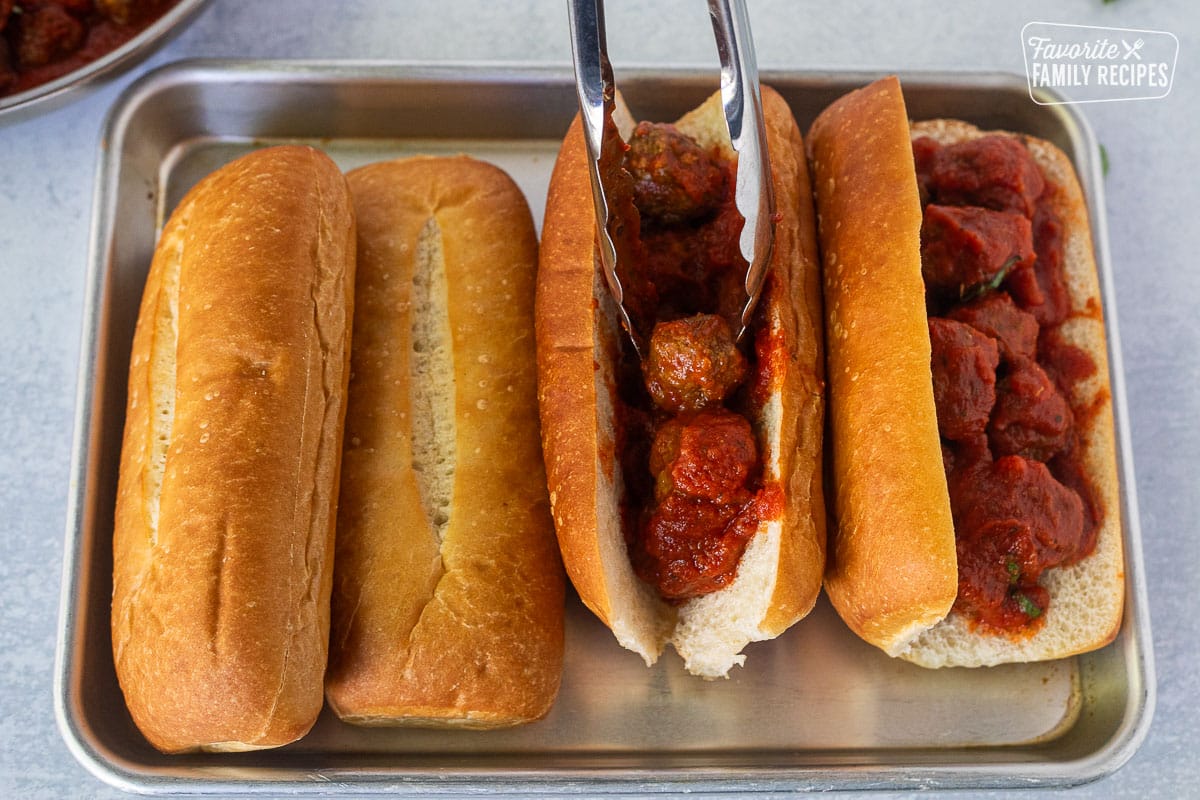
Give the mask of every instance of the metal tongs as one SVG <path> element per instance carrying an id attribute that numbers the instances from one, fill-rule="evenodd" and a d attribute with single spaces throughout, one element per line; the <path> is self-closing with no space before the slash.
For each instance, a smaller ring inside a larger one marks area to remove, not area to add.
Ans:
<path id="1" fill-rule="evenodd" d="M 748 266 L 744 284 L 747 297 L 736 336 L 739 341 L 748 327 L 762 287 L 774 242 L 775 206 L 768 160 L 757 67 L 744 0 L 707 0 L 721 64 L 721 95 L 731 144 L 738 157 L 735 188 L 735 206 L 745 221 L 739 240 L 740 250 Z M 569 6 L 576 82 L 585 136 L 598 231 L 601 260 L 607 284 L 639 357 L 643 356 L 644 347 L 628 313 L 617 271 L 617 252 L 610 230 L 611 216 L 601 166 L 615 156 L 606 149 L 616 146 L 618 137 L 605 134 L 606 126 L 612 126 L 615 92 L 615 83 L 606 43 L 603 0 L 570 0 Z"/>

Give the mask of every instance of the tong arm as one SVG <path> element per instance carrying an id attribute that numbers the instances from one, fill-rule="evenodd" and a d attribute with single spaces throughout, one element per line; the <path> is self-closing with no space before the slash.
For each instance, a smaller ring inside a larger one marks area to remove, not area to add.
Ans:
<path id="1" fill-rule="evenodd" d="M 751 38 L 747 9 L 743 0 L 707 0 L 721 63 L 721 94 L 731 144 L 738 156 L 735 190 L 735 205 L 745 221 L 739 240 L 740 250 L 748 265 L 745 288 L 748 299 L 743 309 L 737 339 L 741 338 L 748 327 L 760 294 L 770 260 L 774 239 L 775 205 L 768 156 L 757 65 Z"/>
<path id="2" fill-rule="evenodd" d="M 739 248 L 748 266 L 744 287 L 748 299 L 742 310 L 737 339 L 741 339 L 748 327 L 761 291 L 773 247 L 775 209 L 756 64 L 744 0 L 707 0 L 721 64 L 721 88 L 723 108 L 732 148 L 738 155 L 735 189 L 735 206 L 745 221 L 739 240 Z M 624 294 L 617 272 L 617 252 L 610 230 L 610 202 L 602 179 L 605 150 L 618 137 L 612 120 L 616 85 L 606 45 L 603 0 L 570 0 L 569 11 L 576 84 L 586 144 L 601 262 L 606 282 L 639 357 L 643 356 L 643 346 L 624 303 Z"/>
<path id="3" fill-rule="evenodd" d="M 608 289 L 618 308 L 622 323 L 629 334 L 639 358 L 643 355 L 637 332 L 625 306 L 623 290 L 616 271 L 617 261 L 616 248 L 610 230 L 609 199 L 601 176 L 606 138 L 618 139 L 612 117 L 615 101 L 615 85 L 605 37 L 603 0 L 572 0 L 569 9 L 576 83 L 587 152 L 601 262 Z"/>

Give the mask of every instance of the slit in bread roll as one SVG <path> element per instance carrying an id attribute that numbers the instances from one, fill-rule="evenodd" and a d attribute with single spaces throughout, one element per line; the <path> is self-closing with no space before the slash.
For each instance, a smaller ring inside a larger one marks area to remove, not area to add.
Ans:
<path id="1" fill-rule="evenodd" d="M 325 685 L 329 704 L 344 722 L 366 725 L 491 728 L 530 722 L 548 713 L 558 690 L 563 652 L 564 578 L 554 539 L 537 429 L 532 310 L 537 238 L 524 196 L 499 168 L 467 157 L 416 157 L 368 165 L 348 174 L 360 226 L 355 332 L 339 512 L 330 666 Z"/>
<path id="2" fill-rule="evenodd" d="M 426 516 L 438 542 L 444 541 L 450 513 L 455 472 L 454 350 L 452 345 L 444 257 L 441 248 L 441 233 L 435 217 L 431 217 L 419 235 L 412 281 L 411 363 L 407 383 L 411 393 L 413 454 L 412 463 Z"/>
<path id="3" fill-rule="evenodd" d="M 151 395 L 151 435 L 153 447 L 146 479 L 151 544 L 157 544 L 162 482 L 171 436 L 171 429 L 174 419 L 175 393 L 175 372 L 173 365 L 176 343 L 178 339 L 178 295 L 180 264 L 182 257 L 182 243 L 177 237 L 167 241 L 163 259 L 164 266 L 162 273 L 163 288 L 158 298 L 154 316 L 155 338 L 158 344 L 152 352 L 151 372 L 156 376 Z"/>

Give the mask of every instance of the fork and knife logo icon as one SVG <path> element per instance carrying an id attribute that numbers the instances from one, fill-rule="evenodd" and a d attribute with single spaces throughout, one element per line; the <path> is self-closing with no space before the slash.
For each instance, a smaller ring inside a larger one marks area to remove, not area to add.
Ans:
<path id="1" fill-rule="evenodd" d="M 1139 61 L 1143 60 L 1140 51 L 1144 44 L 1144 39 L 1138 38 L 1131 46 L 1125 39 L 1121 39 L 1121 43 L 1125 49 L 1123 60 L 1128 61 L 1131 56 L 1136 58 Z"/>

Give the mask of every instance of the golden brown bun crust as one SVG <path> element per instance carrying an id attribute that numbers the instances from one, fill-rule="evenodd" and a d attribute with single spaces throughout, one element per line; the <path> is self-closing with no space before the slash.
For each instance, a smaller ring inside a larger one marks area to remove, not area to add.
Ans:
<path id="1" fill-rule="evenodd" d="M 1079 564 L 1049 570 L 1041 581 L 1051 596 L 1044 622 L 1033 635 L 1013 639 L 975 634 L 966 618 L 955 613 L 918 639 L 901 657 L 926 666 L 975 666 L 1056 659 L 1099 648 L 1115 638 L 1122 620 L 1124 593 L 1124 560 L 1111 393 L 1105 329 L 1098 274 L 1094 258 L 1087 207 L 1070 159 L 1054 145 L 1037 138 L 997 131 L 983 131 L 957 120 L 932 120 L 913 124 L 912 137 L 929 136 L 944 144 L 995 134 L 1017 137 L 1026 146 L 1048 180 L 1057 187 L 1048 201 L 1063 224 L 1063 266 L 1070 299 L 1070 313 L 1058 331 L 1066 342 L 1086 351 L 1097 368 L 1094 375 L 1075 384 L 1068 399 L 1075 413 L 1080 439 L 1081 464 L 1093 488 L 1099 527 L 1096 549 Z"/>
<path id="2" fill-rule="evenodd" d="M 591 194 L 581 120 L 577 115 L 564 139 L 551 176 L 543 225 L 536 295 L 536 332 L 539 404 L 544 455 L 552 509 L 561 553 L 568 573 L 582 601 L 606 624 L 613 625 L 612 608 L 602 564 L 600 536 L 573 535 L 575 531 L 596 530 L 604 513 L 615 514 L 616 489 L 603 485 L 617 482 L 615 458 L 600 459 L 614 448 L 613 420 L 602 418 L 608 408 L 600 405 L 603 383 L 616 352 L 614 312 L 601 303 L 607 298 L 599 287 L 594 252 L 596 230 L 593 217 L 582 210 L 590 208 Z M 605 358 L 597 358 L 593 351 L 604 346 L 610 349 Z M 605 502 L 613 503 L 608 509 L 599 508 Z"/>
<path id="3" fill-rule="evenodd" d="M 345 721 L 371 725 L 409 724 L 485 728 L 528 722 L 546 714 L 557 694 L 563 655 L 564 579 L 552 528 L 538 434 L 533 335 L 533 299 L 538 240 L 521 190 L 499 168 L 464 157 L 407 159 L 369 165 L 348 174 L 359 223 L 359 259 L 355 329 L 339 517 L 328 696 L 331 706 Z"/>
<path id="4" fill-rule="evenodd" d="M 822 315 L 810 192 L 800 133 L 784 100 L 764 86 L 763 103 L 777 205 L 781 214 L 771 271 L 760 306 L 760 324 L 770 326 L 777 345 L 768 360 L 774 397 L 756 423 L 766 464 L 789 495 L 780 519 L 765 521 L 747 551 L 732 587 L 673 608 L 633 575 L 620 526 L 619 505 L 624 486 L 615 449 L 618 436 L 613 375 L 621 333 L 595 259 L 595 227 L 581 125 L 577 117 L 563 143 L 550 184 L 541 250 L 537 306 L 539 389 L 544 451 L 558 540 L 568 572 L 583 602 L 612 628 L 619 642 L 652 663 L 671 640 L 690 671 L 710 678 L 726 674 L 747 642 L 775 636 L 810 611 L 819 591 L 824 559 L 824 514 L 820 471 L 823 421 Z M 677 123 L 704 146 L 720 146 L 731 153 L 716 95 Z M 632 126 L 618 103 L 618 124 L 626 135 Z"/>
<path id="5" fill-rule="evenodd" d="M 892 654 L 948 612 L 957 594 L 955 539 L 935 413 L 919 243 L 922 218 L 906 112 L 899 82 L 893 76 L 841 97 L 815 120 L 808 138 L 813 167 L 824 271 L 835 529 L 824 585 L 836 609 L 856 634 Z"/>
<path id="6" fill-rule="evenodd" d="M 206 177 L 184 199 L 166 224 L 150 269 L 132 346 L 127 413 L 115 517 L 112 634 L 116 671 L 134 720 L 150 742 L 164 752 L 250 749 L 283 745 L 305 734 L 319 714 L 327 649 L 334 521 L 353 299 L 354 221 L 345 179 L 331 160 L 312 148 L 291 146 L 255 151 Z"/>
<path id="7" fill-rule="evenodd" d="M 780 439 L 774 449 L 780 460 L 778 472 L 784 479 L 786 495 L 784 530 L 795 532 L 782 537 L 778 581 L 762 626 L 777 635 L 810 612 L 819 594 L 826 557 L 826 515 L 824 489 L 825 382 L 824 315 L 812 187 L 801 133 L 781 95 L 765 86 L 762 91 L 772 169 L 778 174 L 774 187 L 779 210 L 787 209 L 776 226 L 775 247 L 791 257 L 774 259 L 761 304 L 763 323 L 778 333 L 768 370 L 778 383 Z"/>

